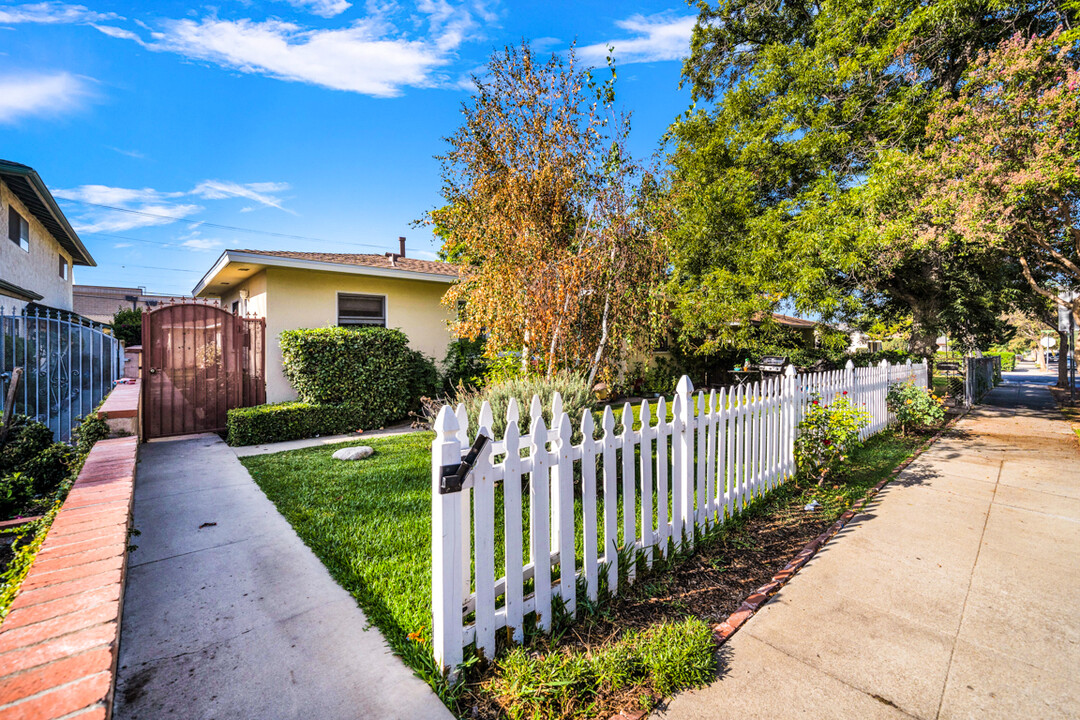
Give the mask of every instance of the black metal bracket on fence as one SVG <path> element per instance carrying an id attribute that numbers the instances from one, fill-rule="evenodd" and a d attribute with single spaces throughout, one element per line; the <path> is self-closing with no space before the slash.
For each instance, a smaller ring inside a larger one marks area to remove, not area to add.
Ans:
<path id="1" fill-rule="evenodd" d="M 439 489 L 440 494 L 447 494 L 461 491 L 468 476 L 471 472 L 480 454 L 491 439 L 485 435 L 479 434 L 474 443 L 460 463 L 456 464 L 450 464 L 442 466 L 442 470 Z"/>

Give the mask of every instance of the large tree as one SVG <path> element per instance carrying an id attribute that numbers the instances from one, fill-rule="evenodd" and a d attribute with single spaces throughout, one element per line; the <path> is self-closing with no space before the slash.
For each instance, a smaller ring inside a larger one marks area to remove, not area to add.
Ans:
<path id="1" fill-rule="evenodd" d="M 614 68 L 608 81 L 600 83 L 578 65 L 573 50 L 565 57 L 538 58 L 526 43 L 494 54 L 484 74 L 475 78 L 476 92 L 463 106 L 464 124 L 448 139 L 449 151 L 441 158 L 445 205 L 429 213 L 428 219 L 444 241 L 444 254 L 459 264 L 460 278 L 443 300 L 459 314 L 451 329 L 461 337 L 485 336 L 488 355 L 521 351 L 530 370 L 550 373 L 561 367 L 586 372 L 590 380 L 650 335 L 656 288 L 664 273 L 662 193 L 655 176 L 631 158 L 624 147 L 629 119 L 614 107 Z"/>
<path id="2" fill-rule="evenodd" d="M 914 247 L 921 249 L 961 240 L 965 245 L 996 251 L 1016 265 L 1032 292 L 1080 315 L 1080 295 L 1066 292 L 1080 286 L 1080 71 L 1076 70 L 1077 54 L 1055 32 L 1046 37 L 1012 37 L 990 52 L 979 53 L 956 97 L 945 97 L 928 122 L 925 142 L 918 152 L 903 154 L 895 164 L 897 183 L 906 190 L 902 213 L 891 220 L 914 238 Z"/>
<path id="3" fill-rule="evenodd" d="M 928 3 L 905 0 L 771 3 L 758 0 L 722 0 L 717 4 L 702 2 L 684 74 L 693 91 L 695 105 L 674 127 L 675 194 L 679 214 L 673 287 L 686 329 L 699 335 L 706 327 L 723 328 L 733 318 L 762 312 L 785 298 L 802 310 L 838 316 L 870 302 L 907 308 L 912 318 L 912 350 L 931 354 L 937 333 L 976 336 L 1006 309 L 991 277 L 978 272 L 992 263 L 992 252 L 940 242 L 932 252 L 913 252 L 908 239 L 883 232 L 867 211 L 867 202 L 884 203 L 876 165 L 885 150 L 911 151 L 923 141 L 927 120 L 942 96 L 957 93 L 966 69 L 980 54 L 1016 32 L 1042 34 L 1061 24 L 1070 27 L 1075 13 L 1056 1 L 1011 3 L 959 0 Z"/>

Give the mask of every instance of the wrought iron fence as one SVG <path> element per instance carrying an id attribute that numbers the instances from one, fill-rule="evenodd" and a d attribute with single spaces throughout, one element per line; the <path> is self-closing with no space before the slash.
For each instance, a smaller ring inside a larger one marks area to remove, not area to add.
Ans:
<path id="1" fill-rule="evenodd" d="M 21 311 L 0 309 L 0 372 L 5 390 L 14 367 L 24 367 L 21 383 L 17 390 L 14 412 L 31 416 L 51 428 L 57 441 L 69 442 L 78 418 L 92 411 L 102 400 L 123 372 L 123 346 L 116 338 L 106 333 L 103 326 L 73 313 L 31 306 Z M 0 395 L 0 411 L 6 399 L 5 393 Z"/>

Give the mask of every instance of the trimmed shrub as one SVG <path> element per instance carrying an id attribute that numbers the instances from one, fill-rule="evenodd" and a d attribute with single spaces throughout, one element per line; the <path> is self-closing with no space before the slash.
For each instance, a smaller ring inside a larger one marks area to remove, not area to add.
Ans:
<path id="1" fill-rule="evenodd" d="M 1006 350 L 999 351 L 988 351 L 983 353 L 984 356 L 989 357 L 1001 357 L 1001 368 L 1002 372 L 1010 372 L 1015 370 L 1016 362 L 1016 354 Z"/>
<path id="2" fill-rule="evenodd" d="M 407 337 L 400 330 L 377 327 L 357 328 L 327 327 L 329 328 L 287 330 L 281 334 L 284 373 L 296 391 L 301 402 L 319 405 L 356 405 L 366 410 L 369 425 L 383 425 L 387 422 L 405 418 L 409 411 L 416 408 L 425 388 L 415 384 L 435 386 L 434 364 L 408 347 Z"/>
<path id="3" fill-rule="evenodd" d="M 22 472 L 16 472 L 0 477 L 0 518 L 13 518 L 32 506 L 34 497 L 34 478 Z"/>
<path id="4" fill-rule="evenodd" d="M 233 446 L 241 446 L 308 438 L 324 435 L 344 434 L 364 429 L 376 429 L 385 425 L 385 421 L 369 412 L 364 406 L 353 404 L 315 404 L 303 402 L 284 402 L 229 410 L 227 417 L 227 443 Z"/>
<path id="5" fill-rule="evenodd" d="M 413 399 L 408 409 L 416 409 L 419 397 L 432 397 L 440 390 L 440 378 L 438 370 L 433 360 L 418 351 L 410 350 L 408 355 L 407 374 L 408 383 Z"/>

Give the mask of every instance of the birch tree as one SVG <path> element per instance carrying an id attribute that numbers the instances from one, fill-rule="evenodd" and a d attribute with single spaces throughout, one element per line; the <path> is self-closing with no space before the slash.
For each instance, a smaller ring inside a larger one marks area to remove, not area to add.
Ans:
<path id="1" fill-rule="evenodd" d="M 474 78 L 475 92 L 462 106 L 463 123 L 448 139 L 448 152 L 440 157 L 445 204 L 425 217 L 444 241 L 443 255 L 459 265 L 459 278 L 443 299 L 458 315 L 451 328 L 458 337 L 486 336 L 487 355 L 521 351 L 528 370 L 549 374 L 564 367 L 586 374 L 590 383 L 648 340 L 657 300 L 655 291 L 663 275 L 664 194 L 656 175 L 632 159 L 625 148 L 630 116 L 615 109 L 615 67 L 602 83 L 580 66 L 572 49 L 565 58 L 554 54 L 544 61 L 525 42 L 493 54 L 485 73 Z"/>

